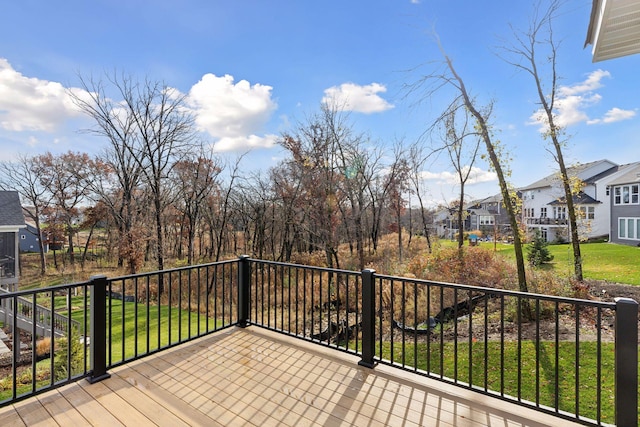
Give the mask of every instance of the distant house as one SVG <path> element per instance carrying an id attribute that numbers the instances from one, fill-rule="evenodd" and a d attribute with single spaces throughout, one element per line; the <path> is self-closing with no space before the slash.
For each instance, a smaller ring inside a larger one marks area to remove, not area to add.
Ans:
<path id="1" fill-rule="evenodd" d="M 577 213 L 578 231 L 581 237 L 586 239 L 600 237 L 608 237 L 610 212 L 607 189 L 610 181 L 622 170 L 628 166 L 620 166 L 608 160 L 600 160 L 568 168 L 567 172 L 570 180 L 579 180 L 582 189 L 573 196 L 573 203 Z M 569 221 L 566 198 L 559 173 L 555 173 L 520 189 L 522 196 L 522 218 L 528 232 L 538 231 L 547 241 L 562 240 L 568 241 L 570 236 Z"/>
<path id="2" fill-rule="evenodd" d="M 12 290 L 17 287 L 19 271 L 19 233 L 21 229 L 26 227 L 18 191 L 0 191 L 0 286 L 7 288 Z"/>
<path id="3" fill-rule="evenodd" d="M 612 242 L 629 245 L 640 246 L 640 163 L 635 163 L 616 176 L 609 184 L 609 192 L 611 208 L 611 222 L 610 220 L 611 233 L 610 238 Z"/>
<path id="4" fill-rule="evenodd" d="M 492 236 L 496 235 L 504 237 L 511 234 L 511 226 L 507 211 L 503 202 L 502 193 L 496 195 L 472 202 L 467 209 L 469 213 L 469 219 L 468 230 L 481 230 L 484 236 Z"/>
<path id="5" fill-rule="evenodd" d="M 465 206 L 465 212 L 463 222 L 463 231 L 471 231 L 480 230 L 485 237 L 498 235 L 500 237 L 508 237 L 511 233 L 511 228 L 507 212 L 502 201 L 502 195 L 498 194 L 484 199 L 472 201 Z M 459 228 L 457 218 L 457 208 L 442 208 L 435 213 L 434 218 L 435 227 L 438 235 L 443 238 L 454 239 L 458 232 Z"/>
<path id="6" fill-rule="evenodd" d="M 20 229 L 19 234 L 19 248 L 20 252 L 25 253 L 34 252 L 39 253 L 39 239 L 36 227 L 28 223 L 27 223 L 25 228 Z M 48 246 L 48 242 L 46 238 L 43 238 L 44 252 L 47 253 L 49 249 Z"/>

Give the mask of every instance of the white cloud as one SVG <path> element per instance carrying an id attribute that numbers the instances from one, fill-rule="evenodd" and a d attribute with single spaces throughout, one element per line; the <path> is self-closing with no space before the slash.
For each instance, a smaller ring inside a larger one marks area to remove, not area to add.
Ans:
<path id="1" fill-rule="evenodd" d="M 24 76 L 13 68 L 6 59 L 0 57 L 0 128 L 10 131 L 20 132 L 25 131 L 38 131 L 53 132 L 63 123 L 70 118 L 80 115 L 79 111 L 70 98 L 66 90 L 60 83 Z M 81 89 L 72 89 L 78 91 Z"/>
<path id="2" fill-rule="evenodd" d="M 213 150 L 219 152 L 232 151 L 241 149 L 262 148 L 268 148 L 272 147 L 277 143 L 278 137 L 277 135 L 270 134 L 263 136 L 252 135 L 247 136 L 227 137 L 223 137 L 213 144 Z"/>
<path id="3" fill-rule="evenodd" d="M 598 69 L 594 71 L 588 75 L 586 80 L 582 82 L 576 84 L 572 86 L 562 86 L 558 88 L 558 92 L 561 97 L 591 92 L 604 86 L 600 81 L 605 77 L 611 77 L 610 72 Z"/>
<path id="4" fill-rule="evenodd" d="M 590 107 L 600 103 L 603 97 L 594 91 L 603 87 L 602 80 L 606 77 L 611 77 L 610 73 L 599 69 L 590 73 L 584 81 L 575 84 L 571 86 L 562 86 L 558 88 L 554 111 L 555 115 L 556 124 L 562 127 L 566 127 L 583 122 L 587 124 L 606 123 L 611 123 L 628 119 L 634 117 L 636 113 L 630 110 L 625 110 L 615 107 L 609 110 L 603 118 L 590 119 L 586 111 Z M 530 118 L 529 124 L 540 125 L 540 132 L 545 132 L 548 127 L 548 123 L 545 112 L 541 109 L 533 114 Z"/>
<path id="5" fill-rule="evenodd" d="M 234 84 L 234 76 L 227 75 L 220 77 L 210 73 L 204 75 L 201 80 L 190 89 L 187 100 L 195 115 L 196 124 L 199 128 L 218 140 L 214 145 L 218 151 L 227 151 L 248 148 L 273 146 L 274 136 L 268 135 L 263 137 L 257 136 L 271 116 L 277 105 L 271 98 L 272 87 L 259 84 L 252 85 L 244 79 Z"/>
<path id="6" fill-rule="evenodd" d="M 595 119 L 587 121 L 587 124 L 612 123 L 625 120 L 630 119 L 636 116 L 636 111 L 630 110 L 623 110 L 619 108 L 615 107 L 606 112 L 602 119 Z"/>
<path id="7" fill-rule="evenodd" d="M 194 113 L 197 126 L 216 140 L 215 147 L 220 150 L 238 150 L 259 147 L 270 147 L 275 144 L 276 136 L 272 135 L 258 136 L 278 105 L 271 98 L 272 87 L 259 84 L 252 85 L 244 79 L 236 83 L 231 75 L 220 77 L 207 73 L 190 90 L 187 97 L 188 108 Z M 0 129 L 16 132 L 55 132 L 67 121 L 82 114 L 69 95 L 69 91 L 82 98 L 88 96 L 84 90 L 77 88 L 65 88 L 61 83 L 27 77 L 16 71 L 6 59 L 0 57 Z M 40 143 L 34 136 L 24 142 L 31 147 Z M 179 96 L 178 90 L 171 89 L 173 96 Z"/>
<path id="8" fill-rule="evenodd" d="M 438 185 L 455 185 L 459 184 L 459 178 L 457 173 L 446 171 L 435 173 L 427 171 L 423 171 L 421 174 L 422 179 L 434 181 Z M 466 184 L 470 185 L 488 182 L 496 181 L 497 179 L 495 172 L 487 171 L 477 167 L 472 167 L 468 180 Z M 469 169 L 469 166 L 463 166 L 463 174 Z"/>
<path id="9" fill-rule="evenodd" d="M 323 103 L 335 106 L 341 110 L 359 112 L 367 114 L 385 111 L 395 107 L 377 94 L 386 92 L 386 87 L 378 82 L 363 86 L 352 83 L 343 83 L 342 85 L 329 88 L 324 91 L 325 94 L 322 100 Z"/>

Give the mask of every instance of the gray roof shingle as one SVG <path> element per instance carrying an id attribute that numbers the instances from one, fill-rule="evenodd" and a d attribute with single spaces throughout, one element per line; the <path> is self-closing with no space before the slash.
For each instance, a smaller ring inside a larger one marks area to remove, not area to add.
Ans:
<path id="1" fill-rule="evenodd" d="M 0 226 L 25 226 L 25 220 L 21 205 L 19 195 L 17 191 L 0 191 Z"/>

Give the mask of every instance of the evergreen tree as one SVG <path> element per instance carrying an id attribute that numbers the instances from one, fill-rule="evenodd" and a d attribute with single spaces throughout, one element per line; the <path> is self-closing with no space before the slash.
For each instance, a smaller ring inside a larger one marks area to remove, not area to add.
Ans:
<path id="1" fill-rule="evenodd" d="M 548 262 L 552 261 L 554 257 L 550 253 L 548 249 L 548 242 L 543 237 L 540 231 L 536 230 L 534 238 L 530 243 L 527 249 L 528 253 L 528 259 L 530 266 L 537 267 Z"/>

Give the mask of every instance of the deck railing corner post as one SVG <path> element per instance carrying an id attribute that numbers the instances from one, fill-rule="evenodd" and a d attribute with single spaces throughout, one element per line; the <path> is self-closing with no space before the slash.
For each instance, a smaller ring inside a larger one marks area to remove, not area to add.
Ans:
<path id="1" fill-rule="evenodd" d="M 239 257 L 238 276 L 238 326 L 243 327 L 247 327 L 249 323 L 250 305 L 250 282 L 251 278 L 250 261 L 250 257 L 247 255 L 242 255 Z"/>
<path id="2" fill-rule="evenodd" d="M 616 298 L 615 337 L 615 410 L 616 426 L 638 426 L 638 304 L 635 300 L 628 298 Z"/>
<path id="3" fill-rule="evenodd" d="M 90 362 L 91 372 L 89 377 L 87 378 L 90 383 L 94 383 L 110 377 L 106 369 L 107 351 L 106 344 L 107 332 L 106 301 L 107 287 L 108 281 L 106 276 L 102 275 L 90 277 L 90 286 L 91 290 L 90 299 Z"/>
<path id="4" fill-rule="evenodd" d="M 375 352 L 375 279 L 374 281 L 375 270 L 371 269 L 366 269 L 361 271 L 362 283 L 362 354 L 361 359 L 358 364 L 365 367 L 372 368 L 375 366 L 374 358 Z"/>

